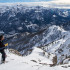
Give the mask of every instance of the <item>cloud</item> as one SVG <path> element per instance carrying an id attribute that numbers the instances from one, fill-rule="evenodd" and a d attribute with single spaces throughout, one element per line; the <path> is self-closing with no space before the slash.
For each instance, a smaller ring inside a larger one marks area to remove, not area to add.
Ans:
<path id="1" fill-rule="evenodd" d="M 59 3 L 70 3 L 70 0 L 53 0 L 50 2 Z"/>
<path id="2" fill-rule="evenodd" d="M 38 5 L 46 7 L 55 8 L 63 8 L 70 9 L 70 0 L 16 0 L 18 1 L 14 0 L 0 0 L 0 2 L 3 1 L 4 1 L 4 3 L 0 3 L 0 5 L 11 5 L 18 4 L 22 3 L 22 5 L 24 1 L 25 5 L 35 6 Z M 12 3 L 15 2 L 17 3 Z M 45 3 L 45 1 L 46 1 L 46 2 Z M 29 2 L 30 2 L 30 3 L 29 4 Z M 6 3 L 8 4 L 5 4 Z"/>
<path id="3" fill-rule="evenodd" d="M 70 0 L 53 0 L 47 3 L 54 7 L 60 8 L 64 8 L 68 9 L 66 8 L 70 9 Z"/>

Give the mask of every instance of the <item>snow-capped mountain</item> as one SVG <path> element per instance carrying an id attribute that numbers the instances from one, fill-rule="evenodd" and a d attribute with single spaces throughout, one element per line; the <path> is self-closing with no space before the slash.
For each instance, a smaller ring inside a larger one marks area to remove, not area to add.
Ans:
<path id="1" fill-rule="evenodd" d="M 11 33 L 13 32 L 16 33 L 31 32 L 30 33 L 36 32 L 42 29 L 43 28 L 44 28 L 48 25 L 52 25 L 57 24 L 55 25 L 60 25 L 65 26 L 63 27 L 69 30 L 70 30 L 70 29 L 68 26 L 67 28 L 67 23 L 68 25 L 69 27 L 70 18 L 70 9 L 66 9 L 52 8 L 41 6 L 42 3 L 41 2 L 39 6 L 38 3 L 28 3 L 30 4 L 26 3 L 18 3 L 16 4 L 10 4 L 6 5 L 2 4 L 0 6 L 0 31 L 4 31 L 6 33 L 12 32 Z"/>
<path id="2" fill-rule="evenodd" d="M 41 5 L 36 5 L 34 4 L 33 6 L 29 4 L 24 4 L 26 5 L 21 4 L 17 4 L 5 5 L 1 4 L 0 7 L 0 32 L 2 33 L 4 32 L 6 38 L 5 42 L 8 42 L 9 43 L 9 47 L 6 48 L 17 50 L 18 51 L 20 55 L 26 56 L 28 55 L 29 57 L 32 53 L 32 52 L 36 51 L 37 54 L 39 54 L 39 52 L 35 50 L 42 50 L 41 55 L 43 55 L 42 58 L 45 57 L 47 59 L 53 59 L 54 66 L 56 64 L 62 64 L 69 63 L 70 59 L 70 49 L 69 45 L 70 47 L 69 41 L 70 43 L 70 9 L 60 9 L 56 7 L 57 8 L 53 8 L 45 7 L 40 4 Z M 53 56 L 55 57 L 50 57 Z"/>
<path id="3" fill-rule="evenodd" d="M 54 25 L 53 26 L 49 26 L 49 27 L 38 32 L 32 34 L 28 33 L 17 34 L 7 39 L 6 42 L 10 43 L 9 44 L 9 49 L 13 49 L 18 50 L 21 55 L 26 55 L 24 56 L 31 54 L 34 49 L 34 47 L 37 47 L 43 50 L 44 53 L 43 54 L 46 58 L 47 56 L 53 58 L 50 56 L 55 55 L 57 57 L 57 61 L 56 64 L 61 64 L 65 63 L 66 59 L 69 63 L 70 59 L 70 49 L 69 45 L 70 39 L 69 41 L 70 36 L 70 32 L 68 31 L 66 31 L 62 28 L 58 26 Z"/>

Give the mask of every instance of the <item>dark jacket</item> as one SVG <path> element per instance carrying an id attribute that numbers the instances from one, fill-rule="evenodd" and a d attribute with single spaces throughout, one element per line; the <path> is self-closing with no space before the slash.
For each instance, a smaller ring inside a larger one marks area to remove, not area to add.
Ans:
<path id="1" fill-rule="evenodd" d="M 0 42 L 0 50 L 4 50 L 5 48 L 5 46 L 1 40 Z"/>

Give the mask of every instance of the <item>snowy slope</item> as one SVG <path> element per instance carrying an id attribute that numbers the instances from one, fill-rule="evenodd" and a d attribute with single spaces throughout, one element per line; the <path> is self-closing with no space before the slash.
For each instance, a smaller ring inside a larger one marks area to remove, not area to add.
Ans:
<path id="1" fill-rule="evenodd" d="M 63 36 L 61 38 L 48 44 L 44 47 L 44 50 L 49 53 L 54 54 L 57 56 L 57 64 L 62 64 L 69 63 L 70 59 L 70 32 L 68 31 L 66 31 L 62 29 L 59 27 L 57 28 L 60 30 L 62 30 L 61 35 Z M 52 30 L 51 34 L 53 32 Z M 65 62 L 66 61 L 68 62 Z"/>
<path id="2" fill-rule="evenodd" d="M 32 52 L 34 49 L 34 47 L 37 47 L 43 50 L 44 54 L 43 54 L 46 58 L 51 57 L 52 59 L 54 58 L 50 56 L 54 55 L 57 56 L 57 62 L 55 63 L 59 64 L 63 64 L 68 63 L 70 62 L 70 32 L 68 31 L 66 31 L 61 27 L 54 25 L 52 26 L 51 26 L 42 31 L 39 32 L 34 34 L 30 34 L 26 35 L 28 34 L 23 35 L 25 34 L 16 35 L 13 37 L 7 40 L 9 41 L 7 41 L 9 44 L 9 48 L 15 49 L 15 50 L 19 51 L 20 54 L 24 56 L 24 55 L 27 56 L 32 53 Z M 65 62 L 66 61 L 68 62 Z"/>
<path id="3" fill-rule="evenodd" d="M 34 49 L 34 47 L 40 47 L 42 49 L 44 49 L 42 50 L 46 53 L 47 51 L 49 57 L 50 56 L 51 57 L 53 55 L 57 56 L 57 64 L 65 64 L 66 59 L 67 60 L 70 61 L 69 58 L 70 60 L 70 50 L 69 46 L 70 38 L 70 32 L 68 31 L 66 31 L 62 28 L 58 26 L 54 25 L 52 26 L 51 26 L 44 30 L 38 33 L 34 34 L 28 34 L 28 37 L 25 33 L 25 36 L 24 34 L 22 35 L 23 34 L 17 35 L 13 36 L 15 37 L 10 38 L 10 40 L 8 40 L 9 46 L 11 48 L 19 51 L 21 55 L 27 55 L 31 54 Z M 45 53 L 44 56 L 46 56 Z M 50 54 L 52 55 L 49 55 Z M 53 57 L 52 58 L 53 60 Z"/>
<path id="4" fill-rule="evenodd" d="M 0 70 L 20 70 L 18 69 L 23 70 L 69 70 L 70 68 L 69 64 L 65 65 L 55 66 L 56 67 L 51 67 L 48 65 L 46 64 L 48 63 L 52 64 L 51 60 L 46 58 L 39 54 L 43 52 L 42 50 L 38 48 L 34 48 L 34 50 L 31 55 L 24 57 L 19 56 L 11 53 L 7 51 L 6 50 L 7 56 L 6 62 L 7 60 L 8 62 L 9 63 L 1 64 L 0 66 Z M 42 64 L 41 65 L 41 63 L 42 63 Z"/>

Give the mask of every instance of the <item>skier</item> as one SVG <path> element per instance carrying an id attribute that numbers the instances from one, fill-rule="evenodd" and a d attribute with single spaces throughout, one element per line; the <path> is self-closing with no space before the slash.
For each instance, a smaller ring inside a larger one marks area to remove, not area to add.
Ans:
<path id="1" fill-rule="evenodd" d="M 0 52 L 2 55 L 2 62 L 0 63 L 5 63 L 6 55 L 5 50 L 4 52 L 5 46 L 3 43 L 4 37 L 2 34 L 0 37 Z M 6 44 L 6 46 L 7 46 L 7 45 Z"/>

